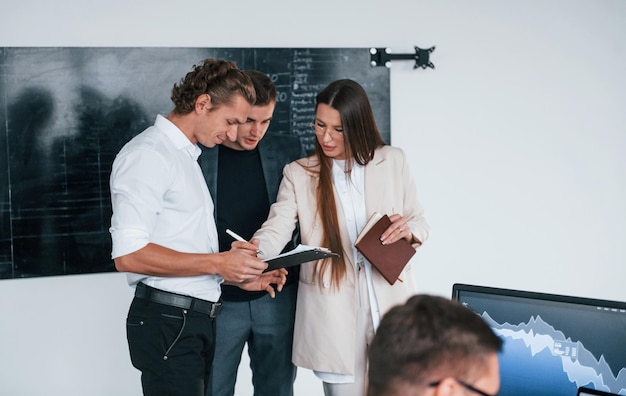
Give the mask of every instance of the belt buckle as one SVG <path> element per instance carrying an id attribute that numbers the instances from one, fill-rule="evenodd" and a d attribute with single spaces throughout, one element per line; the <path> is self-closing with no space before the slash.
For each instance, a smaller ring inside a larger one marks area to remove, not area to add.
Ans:
<path id="1" fill-rule="evenodd" d="M 211 303 L 211 309 L 209 313 L 209 317 L 212 318 L 214 318 L 218 316 L 221 311 L 222 307 L 222 303 L 221 302 Z"/>

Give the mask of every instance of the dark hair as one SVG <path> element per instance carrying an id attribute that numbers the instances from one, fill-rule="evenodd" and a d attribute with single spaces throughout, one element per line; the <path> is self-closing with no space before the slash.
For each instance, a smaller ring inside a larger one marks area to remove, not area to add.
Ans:
<path id="1" fill-rule="evenodd" d="M 351 170 L 353 161 L 361 165 L 365 165 L 371 161 L 377 148 L 386 144 L 379 132 L 371 105 L 366 92 L 360 84 L 350 79 L 340 79 L 331 83 L 316 96 L 316 108 L 321 104 L 326 104 L 338 111 L 342 122 L 345 155 L 346 161 L 346 171 Z M 342 247 L 336 205 L 333 191 L 332 170 L 332 159 L 324 154 L 319 142 L 315 141 L 315 154 L 319 160 L 320 167 L 319 174 L 319 183 L 317 187 L 317 209 L 320 216 L 323 228 L 323 246 L 329 247 L 331 251 L 342 252 Z M 346 271 L 343 253 L 339 257 L 323 260 L 320 264 L 316 264 L 315 270 L 322 286 L 322 277 L 327 267 L 331 264 L 331 281 L 334 286 L 338 286 Z"/>
<path id="2" fill-rule="evenodd" d="M 255 103 L 256 99 L 254 87 L 249 77 L 236 67 L 235 62 L 209 58 L 194 66 L 179 83 L 173 86 L 171 99 L 175 106 L 173 113 L 181 115 L 189 114 L 194 110 L 196 101 L 200 95 L 207 94 L 211 97 L 211 104 L 215 107 L 232 103 L 233 96 L 240 95 L 251 105 Z"/>
<path id="3" fill-rule="evenodd" d="M 502 348 L 502 341 L 482 318 L 469 309 L 457 302 L 441 297 L 426 295 L 417 295 L 410 298 L 405 304 L 394 307 L 384 315 L 369 349 L 368 396 L 374 396 L 403 394 L 396 391 L 408 386 L 422 388 L 427 387 L 429 383 L 447 377 L 465 379 L 473 375 L 479 375 L 485 372 L 490 354 L 499 352 Z"/>
<path id="4" fill-rule="evenodd" d="M 361 165 L 365 165 L 373 158 L 374 152 L 378 147 L 386 145 L 379 132 L 371 105 L 366 92 L 362 86 L 354 80 L 342 79 L 331 83 L 316 96 L 316 108 L 321 103 L 328 105 L 339 112 L 342 123 L 347 161 L 353 159 Z M 319 155 L 323 152 L 318 142 L 315 147 Z"/>
<path id="5" fill-rule="evenodd" d="M 269 77 L 266 74 L 256 70 L 247 70 L 243 72 L 251 79 L 255 90 L 256 96 L 256 101 L 252 104 L 258 106 L 264 106 L 276 101 L 277 95 L 276 87 Z"/>

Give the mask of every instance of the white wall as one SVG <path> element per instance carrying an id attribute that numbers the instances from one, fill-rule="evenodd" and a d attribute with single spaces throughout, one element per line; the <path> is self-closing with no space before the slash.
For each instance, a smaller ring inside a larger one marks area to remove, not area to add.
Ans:
<path id="1" fill-rule="evenodd" d="M 422 264 L 418 282 L 423 291 L 448 296 L 453 283 L 460 282 L 625 301 L 626 297 L 626 107 L 626 2 L 622 0 L 538 0 L 516 1 L 486 0 L 416 0 L 295 2 L 287 0 L 265 1 L 145 1 L 111 0 L 106 2 L 13 0 L 4 2 L 0 16 L 0 46 L 150 46 L 225 47 L 388 47 L 399 53 L 437 45 L 432 57 L 436 70 L 414 70 L 411 61 L 393 61 L 391 76 L 392 143 L 407 150 L 432 230 L 431 238 L 418 253 Z M 123 322 L 131 295 L 122 273 L 0 281 L 0 394 L 13 396 L 32 395 L 140 395 L 139 379 L 128 358 Z M 320 395 L 319 382 L 306 370 L 298 371 L 297 396 Z M 237 394 L 251 394 L 244 366 Z"/>

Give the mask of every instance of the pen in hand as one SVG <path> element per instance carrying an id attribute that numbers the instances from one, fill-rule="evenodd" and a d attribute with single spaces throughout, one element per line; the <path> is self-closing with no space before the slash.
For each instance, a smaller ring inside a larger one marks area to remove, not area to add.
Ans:
<path id="1" fill-rule="evenodd" d="M 227 228 L 225 232 L 236 240 L 242 242 L 249 242 L 231 230 Z M 264 253 L 260 250 L 258 250 L 256 251 L 257 255 L 261 255 Z"/>

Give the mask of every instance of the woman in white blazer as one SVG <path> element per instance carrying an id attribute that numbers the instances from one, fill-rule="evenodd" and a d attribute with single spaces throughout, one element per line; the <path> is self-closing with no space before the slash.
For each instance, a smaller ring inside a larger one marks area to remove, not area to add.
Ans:
<path id="1" fill-rule="evenodd" d="M 393 224 L 380 236 L 383 243 L 392 243 L 403 237 L 416 248 L 426 240 L 429 232 L 404 153 L 402 149 L 386 146 L 378 130 L 367 94 L 356 81 L 346 79 L 333 82 L 317 95 L 315 123 L 316 142 L 314 154 L 285 166 L 276 203 L 272 206 L 267 220 L 254 236 L 260 243 L 259 249 L 267 256 L 278 254 L 289 240 L 299 221 L 302 244 L 326 247 L 341 255 L 336 258 L 301 264 L 292 359 L 297 366 L 312 369 L 322 382 L 326 396 L 346 396 L 365 395 L 367 372 L 367 347 L 383 314 L 393 306 L 403 303 L 415 292 L 414 256 L 395 283 L 391 286 L 354 247 L 354 241 L 372 213 L 388 214 Z"/>

